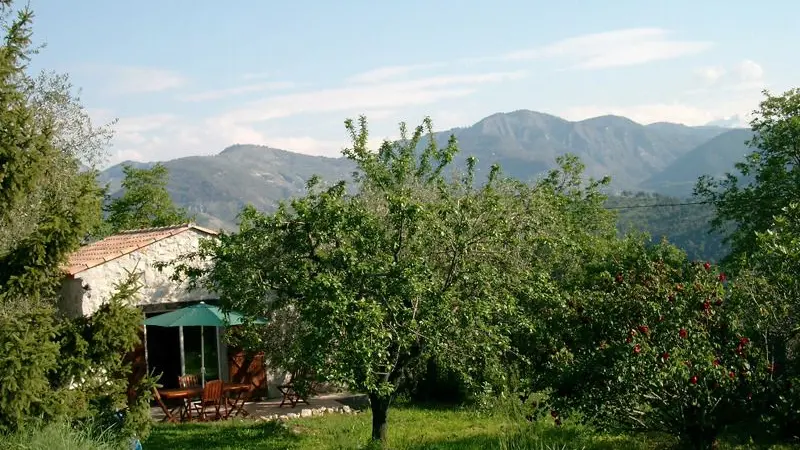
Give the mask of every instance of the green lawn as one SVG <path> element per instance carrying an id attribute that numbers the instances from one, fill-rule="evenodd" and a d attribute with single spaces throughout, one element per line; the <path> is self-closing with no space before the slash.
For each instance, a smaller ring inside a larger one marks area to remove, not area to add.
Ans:
<path id="1" fill-rule="evenodd" d="M 549 424 L 531 424 L 515 421 L 499 414 L 484 414 L 468 411 L 414 408 L 397 408 L 390 411 L 390 446 L 394 449 L 540 449 L 544 450 L 581 448 L 594 449 L 647 449 L 667 447 L 671 441 L 662 437 L 656 438 L 598 435 L 594 435 L 575 427 L 556 428 Z M 371 417 L 368 411 L 358 415 L 335 415 L 290 421 L 287 425 L 242 421 L 202 424 L 160 425 L 154 428 L 152 435 L 144 444 L 145 450 L 214 449 L 349 449 L 365 447 L 370 433 Z"/>
<path id="2" fill-rule="evenodd" d="M 512 419 L 502 414 L 489 414 L 463 410 L 408 407 L 399 407 L 390 410 L 390 448 L 414 450 L 431 449 L 534 449 L 538 450 L 595 449 L 666 449 L 674 446 L 676 440 L 664 435 L 613 435 L 596 433 L 585 427 L 566 425 L 558 429 L 548 419 L 535 424 Z M 356 415 L 334 415 L 294 420 L 285 424 L 242 420 L 202 424 L 158 425 L 144 445 L 145 450 L 218 449 L 350 449 L 365 448 L 370 434 L 371 417 L 369 411 Z M 800 446 L 736 446 L 723 442 L 719 449 L 746 448 L 796 449 Z"/>

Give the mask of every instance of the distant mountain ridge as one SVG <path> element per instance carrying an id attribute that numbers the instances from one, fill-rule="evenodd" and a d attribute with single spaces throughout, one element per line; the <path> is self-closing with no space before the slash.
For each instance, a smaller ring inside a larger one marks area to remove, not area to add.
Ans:
<path id="1" fill-rule="evenodd" d="M 748 130 L 710 126 L 693 127 L 671 123 L 639 124 L 625 117 L 602 116 L 579 121 L 570 121 L 548 114 L 527 110 L 493 114 L 470 126 L 434 133 L 437 141 L 444 144 L 452 133 L 457 137 L 461 151 L 455 160 L 460 169 L 468 156 L 477 156 L 479 173 L 486 173 L 492 164 L 499 163 L 505 174 L 529 181 L 555 166 L 556 157 L 565 153 L 577 154 L 587 166 L 587 174 L 596 178 L 611 174 L 613 191 L 647 190 L 660 192 L 663 188 L 671 195 L 684 196 L 691 193 L 691 182 L 698 169 L 717 174 L 732 170 L 734 163 L 740 160 Z M 346 159 L 312 156 L 264 146 L 248 145 L 232 145 L 216 155 L 185 157 L 164 162 L 170 172 L 169 190 L 176 202 L 198 216 L 198 222 L 208 226 L 229 228 L 235 226 L 237 213 L 248 203 L 268 212 L 281 200 L 303 193 L 306 181 L 313 175 L 319 175 L 327 182 L 351 177 L 354 165 Z M 102 171 L 99 181 L 111 184 L 112 192 L 118 188 L 122 175 L 121 164 Z M 141 168 L 154 163 L 133 163 Z"/>

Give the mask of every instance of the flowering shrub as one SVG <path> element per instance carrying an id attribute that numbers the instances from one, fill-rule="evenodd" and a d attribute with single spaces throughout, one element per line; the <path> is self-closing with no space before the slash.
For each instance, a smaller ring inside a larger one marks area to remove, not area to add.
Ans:
<path id="1" fill-rule="evenodd" d="M 575 295 L 568 327 L 572 336 L 554 358 L 555 404 L 557 409 L 576 409 L 608 426 L 669 432 L 696 448 L 710 447 L 719 433 L 728 426 L 748 422 L 762 408 L 770 392 L 786 387 L 786 380 L 782 380 L 781 365 L 769 351 L 766 329 L 770 318 L 769 308 L 738 292 L 726 275 L 707 263 L 689 263 L 671 246 L 664 244 L 653 249 L 637 248 L 624 260 L 615 262 L 597 277 L 592 288 Z"/>

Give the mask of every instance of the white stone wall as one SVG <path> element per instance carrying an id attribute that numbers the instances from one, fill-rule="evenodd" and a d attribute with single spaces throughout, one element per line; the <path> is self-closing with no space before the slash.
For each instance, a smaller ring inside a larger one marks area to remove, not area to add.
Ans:
<path id="1" fill-rule="evenodd" d="M 92 315 L 115 291 L 115 285 L 126 278 L 129 270 L 141 273 L 142 286 L 139 292 L 138 305 L 150 305 L 217 298 L 216 296 L 199 290 L 188 292 L 185 283 L 177 283 L 170 278 L 174 271 L 169 267 L 160 271 L 153 265 L 158 262 L 170 262 L 182 255 L 198 250 L 200 240 L 211 236 L 191 229 L 173 236 L 166 238 L 132 253 L 123 256 L 77 274 L 75 278 L 80 280 L 83 292 L 79 309 L 83 315 Z M 77 295 L 74 280 L 70 287 L 68 280 L 63 291 L 68 291 L 73 298 Z M 76 306 L 64 305 L 66 310 L 77 310 Z"/>

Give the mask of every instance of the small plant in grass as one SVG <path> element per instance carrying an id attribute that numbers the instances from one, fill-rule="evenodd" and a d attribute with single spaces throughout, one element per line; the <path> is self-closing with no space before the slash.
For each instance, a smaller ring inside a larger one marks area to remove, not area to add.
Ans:
<path id="1" fill-rule="evenodd" d="M 652 250 L 640 248 L 598 279 L 598 286 L 580 299 L 581 312 L 573 315 L 569 327 L 576 340 L 563 348 L 556 371 L 558 376 L 555 404 L 564 409 L 577 408 L 607 426 L 650 431 L 663 431 L 679 437 L 691 448 L 711 448 L 722 430 L 730 426 L 752 422 L 758 415 L 768 392 L 785 386 L 781 373 L 781 364 L 770 351 L 766 325 L 770 321 L 767 307 L 740 293 L 724 274 L 708 264 L 698 263 L 690 264 L 671 246 L 663 244 Z"/>

